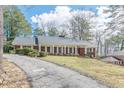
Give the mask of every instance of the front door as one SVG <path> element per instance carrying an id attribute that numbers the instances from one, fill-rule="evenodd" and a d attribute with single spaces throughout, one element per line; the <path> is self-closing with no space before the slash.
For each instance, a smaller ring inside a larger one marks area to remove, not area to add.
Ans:
<path id="1" fill-rule="evenodd" d="M 78 52 L 79 56 L 84 56 L 85 54 L 85 48 L 78 48 Z"/>

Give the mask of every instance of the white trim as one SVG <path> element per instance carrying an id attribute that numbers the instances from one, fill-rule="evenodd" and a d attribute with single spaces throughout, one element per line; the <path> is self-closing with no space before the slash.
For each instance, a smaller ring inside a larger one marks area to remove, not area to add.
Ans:
<path id="1" fill-rule="evenodd" d="M 61 48 L 61 53 L 63 56 L 63 45 Z"/>
<path id="2" fill-rule="evenodd" d="M 49 51 L 50 55 L 52 52 L 52 48 L 53 47 L 49 46 L 50 48 L 50 53 Z"/>
<path id="3" fill-rule="evenodd" d="M 52 54 L 54 54 L 54 45 L 52 45 Z"/>
<path id="4" fill-rule="evenodd" d="M 31 49 L 34 49 L 32 44 Z"/>
<path id="5" fill-rule="evenodd" d="M 45 51 L 47 54 L 47 46 L 45 46 Z"/>
<path id="6" fill-rule="evenodd" d="M 64 46 L 64 54 L 66 54 L 66 46 Z"/>
<path id="7" fill-rule="evenodd" d="M 38 49 L 40 53 L 41 51 L 41 46 L 40 43 L 38 47 L 40 47 Z"/>
<path id="8" fill-rule="evenodd" d="M 20 45 L 20 49 L 23 49 L 23 47 L 24 46 Z"/>
<path id="9" fill-rule="evenodd" d="M 72 47 L 72 54 L 74 54 L 74 47 Z"/>
<path id="10" fill-rule="evenodd" d="M 70 50 L 69 52 L 70 48 L 71 47 L 67 47 L 67 49 L 68 53 L 66 54 L 70 54 Z"/>
<path id="11" fill-rule="evenodd" d="M 77 50 L 77 46 L 75 46 L 75 55 L 78 55 Z"/>
<path id="12" fill-rule="evenodd" d="M 59 51 L 58 50 L 58 46 L 56 46 L 57 48 L 57 55 Z"/>
<path id="13" fill-rule="evenodd" d="M 85 47 L 85 54 L 87 54 L 87 47 Z"/>

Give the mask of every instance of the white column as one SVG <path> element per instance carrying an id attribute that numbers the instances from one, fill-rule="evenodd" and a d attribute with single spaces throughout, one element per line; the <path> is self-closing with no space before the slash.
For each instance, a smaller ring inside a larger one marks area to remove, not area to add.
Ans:
<path id="1" fill-rule="evenodd" d="M 61 48 L 61 53 L 63 56 L 63 45 Z"/>
<path id="2" fill-rule="evenodd" d="M 87 54 L 87 47 L 85 47 L 85 54 Z"/>
<path id="3" fill-rule="evenodd" d="M 77 50 L 77 46 L 75 46 L 75 55 L 78 55 Z"/>
<path id="4" fill-rule="evenodd" d="M 70 50 L 68 46 L 67 50 L 69 55 L 70 51 L 68 50 Z"/>
<path id="5" fill-rule="evenodd" d="M 53 49 L 51 45 L 50 48 L 50 54 L 54 53 L 52 51 Z"/>
<path id="6" fill-rule="evenodd" d="M 66 54 L 66 46 L 64 46 L 64 54 Z"/>
<path id="7" fill-rule="evenodd" d="M 45 51 L 47 54 L 47 46 L 45 46 Z"/>
<path id="8" fill-rule="evenodd" d="M 41 52 L 41 45 L 39 43 L 39 52 Z"/>
<path id="9" fill-rule="evenodd" d="M 57 47 L 57 55 L 58 53 L 58 45 Z"/>
<path id="10" fill-rule="evenodd" d="M 52 47 L 52 54 L 54 54 L 54 44 Z"/>
<path id="11" fill-rule="evenodd" d="M 74 47 L 72 47 L 72 53 L 74 56 Z"/>
<path id="12" fill-rule="evenodd" d="M 31 49 L 33 50 L 33 45 L 31 45 Z"/>
<path id="13" fill-rule="evenodd" d="M 23 47 L 24 46 L 20 45 L 20 49 L 23 49 Z"/>

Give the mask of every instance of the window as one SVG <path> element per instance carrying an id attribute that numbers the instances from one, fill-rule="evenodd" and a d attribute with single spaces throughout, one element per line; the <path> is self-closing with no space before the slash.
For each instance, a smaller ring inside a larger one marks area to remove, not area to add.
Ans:
<path id="1" fill-rule="evenodd" d="M 57 47 L 54 47 L 54 53 L 57 53 Z"/>
<path id="2" fill-rule="evenodd" d="M 90 53 L 91 52 L 91 48 L 87 48 L 87 53 Z"/>
<path id="3" fill-rule="evenodd" d="M 41 51 L 45 51 L 45 46 L 41 46 Z"/>
<path id="4" fill-rule="evenodd" d="M 31 46 L 23 46 L 23 48 L 31 48 Z"/>
<path id="5" fill-rule="evenodd" d="M 61 53 L 61 47 L 59 47 L 59 53 Z"/>
<path id="6" fill-rule="evenodd" d="M 72 53 L 72 48 L 69 48 L 69 53 Z"/>
<path id="7" fill-rule="evenodd" d="M 62 46 L 63 50 L 63 55 L 65 52 L 65 48 L 63 47 Z"/>
<path id="8" fill-rule="evenodd" d="M 73 51 L 74 53 L 75 55 L 75 47 Z"/>
<path id="9" fill-rule="evenodd" d="M 39 49 L 38 46 L 33 46 L 33 49 L 38 50 Z"/>
<path id="10" fill-rule="evenodd" d="M 50 52 L 50 47 L 47 47 L 47 52 Z"/>
<path id="11" fill-rule="evenodd" d="M 66 47 L 66 54 L 68 54 L 68 47 Z"/>

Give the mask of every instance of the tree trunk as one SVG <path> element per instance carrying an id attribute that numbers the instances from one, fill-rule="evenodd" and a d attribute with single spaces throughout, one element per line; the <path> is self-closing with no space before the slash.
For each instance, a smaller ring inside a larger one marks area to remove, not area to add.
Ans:
<path id="1" fill-rule="evenodd" d="M 107 41 L 105 41 L 104 44 L 104 56 L 108 55 L 107 54 Z"/>
<path id="2" fill-rule="evenodd" d="M 103 51 L 102 53 L 103 48 L 102 45 L 102 41 L 100 41 L 100 56 L 103 56 Z"/>
<path id="3" fill-rule="evenodd" d="M 119 50 L 123 50 L 124 44 L 124 40 L 123 38 L 121 45 L 121 49 Z"/>
<path id="4" fill-rule="evenodd" d="M 3 60 L 3 13 L 2 6 L 0 6 L 0 67 L 1 65 L 1 64 Z"/>

